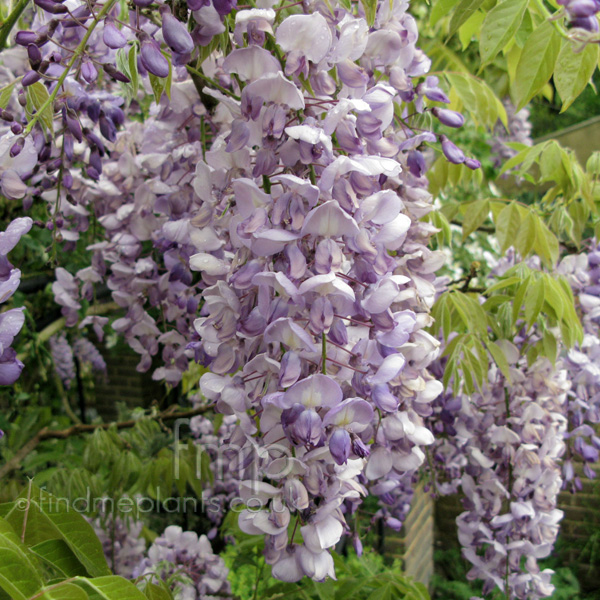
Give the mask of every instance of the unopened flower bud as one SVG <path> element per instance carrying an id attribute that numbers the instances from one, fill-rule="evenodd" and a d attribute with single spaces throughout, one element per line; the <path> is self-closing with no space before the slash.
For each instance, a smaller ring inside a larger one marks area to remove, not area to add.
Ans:
<path id="1" fill-rule="evenodd" d="M 194 43 L 190 34 L 187 29 L 185 24 L 177 19 L 166 6 L 161 6 L 162 24 L 162 29 L 163 37 L 168 46 L 175 52 L 183 54 L 191 53 L 194 49 Z"/>
<path id="2" fill-rule="evenodd" d="M 329 441 L 329 448 L 332 456 L 337 464 L 340 465 L 346 463 L 350 455 L 351 447 L 351 441 L 350 434 L 344 428 L 338 428 L 333 432 Z"/>
<path id="3" fill-rule="evenodd" d="M 12 146 L 10 150 L 10 155 L 13 159 L 14 158 L 19 155 L 24 146 L 25 141 L 24 138 L 20 137 L 16 141 Z"/>
<path id="4" fill-rule="evenodd" d="M 146 35 L 143 35 L 141 41 L 141 46 L 140 55 L 142 63 L 148 72 L 158 77 L 165 78 L 169 75 L 169 64 L 164 55 L 163 55 L 157 42 Z"/>
<path id="5" fill-rule="evenodd" d="M 11 125 L 11 129 L 12 133 L 16 135 L 20 135 L 23 131 L 23 127 L 20 123 L 14 122 Z"/>
<path id="6" fill-rule="evenodd" d="M 27 87 L 40 80 L 41 76 L 40 75 L 37 71 L 31 70 L 24 75 L 22 79 L 22 83 L 23 87 Z"/>
<path id="7" fill-rule="evenodd" d="M 51 14 L 63 14 L 69 11 L 68 10 L 67 7 L 53 0 L 34 0 L 34 3 L 45 11 Z"/>
<path id="8" fill-rule="evenodd" d="M 106 45 L 107 46 L 112 49 L 116 49 L 123 48 L 127 44 L 127 40 L 121 31 L 121 30 L 116 27 L 115 23 L 111 20 L 107 19 L 104 24 L 103 35 L 103 40 Z"/>
<path id="9" fill-rule="evenodd" d="M 14 115 L 10 112 L 6 110 L 2 109 L 0 109 L 0 119 L 1 119 L 7 122 L 12 122 L 14 119 Z"/>
<path id="10" fill-rule="evenodd" d="M 457 128 L 461 127 L 464 123 L 464 118 L 462 114 L 458 112 L 449 109 L 434 107 L 432 110 L 433 115 L 443 124 L 450 127 Z"/>
<path id="11" fill-rule="evenodd" d="M 116 69 L 115 67 L 108 63 L 105 63 L 102 65 L 105 72 L 112 78 L 118 81 L 125 83 L 130 83 L 131 80 L 124 74 Z"/>
<path id="12" fill-rule="evenodd" d="M 91 84 L 96 81 L 98 75 L 98 71 L 92 62 L 86 59 L 83 60 L 81 67 L 81 74 L 83 78 L 86 82 Z"/>
<path id="13" fill-rule="evenodd" d="M 42 61 L 42 55 L 40 50 L 38 46 L 32 43 L 27 46 L 28 58 L 32 69 L 37 70 L 37 69 Z"/>
<path id="14" fill-rule="evenodd" d="M 444 136 L 442 136 L 442 150 L 444 154 L 448 161 L 454 164 L 460 164 L 465 162 L 466 158 L 463 152 L 452 142 Z"/>
<path id="15" fill-rule="evenodd" d="M 481 167 L 481 163 L 479 160 L 472 158 L 467 158 L 464 164 L 469 168 L 473 170 L 479 169 Z"/>
<path id="16" fill-rule="evenodd" d="M 31 31 L 18 31 L 15 37 L 15 42 L 19 45 L 27 47 L 30 44 L 36 43 L 38 36 L 37 32 Z"/>

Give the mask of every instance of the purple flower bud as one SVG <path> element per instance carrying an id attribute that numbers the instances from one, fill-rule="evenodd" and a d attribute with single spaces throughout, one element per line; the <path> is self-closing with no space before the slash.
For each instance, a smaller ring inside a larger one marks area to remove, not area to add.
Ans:
<path id="1" fill-rule="evenodd" d="M 438 88 L 430 88 L 425 91 L 425 96 L 430 100 L 436 102 L 446 103 L 446 104 L 450 103 L 450 100 L 444 92 Z"/>
<path id="2" fill-rule="evenodd" d="M 142 8 L 146 8 L 150 6 L 154 1 L 155 0 L 133 0 L 134 5 L 139 7 Z"/>
<path id="3" fill-rule="evenodd" d="M 225 16 L 229 14 L 237 5 L 237 0 L 213 0 L 213 5 L 215 9 L 220 16 Z"/>
<path id="4" fill-rule="evenodd" d="M 101 106 L 99 102 L 91 102 L 87 107 L 87 114 L 90 119 L 95 123 L 97 123 L 100 117 L 101 110 Z"/>
<path id="5" fill-rule="evenodd" d="M 361 439 L 356 436 L 352 441 L 352 450 L 354 454 L 360 458 L 365 458 L 370 455 L 370 451 L 369 447 L 365 445 Z"/>
<path id="6" fill-rule="evenodd" d="M 594 33 L 599 31 L 599 26 L 597 18 L 594 15 L 589 17 L 577 18 L 570 20 L 570 25 L 575 28 L 583 29 Z"/>
<path id="7" fill-rule="evenodd" d="M 71 189 L 71 188 L 73 184 L 73 177 L 69 171 L 65 170 L 63 173 L 62 181 L 62 185 L 67 189 Z"/>
<path id="8" fill-rule="evenodd" d="M 31 31 L 23 31 L 18 31 L 15 37 L 15 41 L 18 45 L 25 46 L 36 43 L 38 36 L 37 32 Z"/>
<path id="9" fill-rule="evenodd" d="M 10 112 L 6 110 L 2 109 L 0 109 L 0 118 L 5 121 L 8 122 L 12 122 L 14 119 L 14 115 Z"/>
<path id="10" fill-rule="evenodd" d="M 45 11 L 54 14 L 63 14 L 68 12 L 67 7 L 53 0 L 34 0 L 34 3 Z"/>
<path id="11" fill-rule="evenodd" d="M 17 135 L 21 134 L 23 130 L 23 126 L 19 123 L 15 122 L 13 122 L 11 126 L 11 130 L 13 134 Z"/>
<path id="12" fill-rule="evenodd" d="M 62 24 L 63 28 L 71 28 L 78 27 L 86 21 L 91 15 L 90 10 L 87 5 L 83 5 L 71 11 L 71 15 L 62 19 Z"/>
<path id="13" fill-rule="evenodd" d="M 24 146 L 25 141 L 24 138 L 20 137 L 16 141 L 12 146 L 10 150 L 10 155 L 13 159 L 14 158 L 19 155 Z"/>
<path id="14" fill-rule="evenodd" d="M 92 62 L 88 60 L 83 60 L 81 67 L 81 73 L 84 80 L 90 84 L 95 82 L 98 76 L 98 72 L 96 68 Z"/>
<path id="15" fill-rule="evenodd" d="M 466 158 L 463 152 L 452 142 L 444 136 L 442 138 L 442 150 L 448 161 L 454 164 L 460 164 L 465 162 Z"/>
<path id="16" fill-rule="evenodd" d="M 116 49 L 123 48 L 127 43 L 127 39 L 120 30 L 116 26 L 113 21 L 107 19 L 104 24 L 103 35 L 103 40 L 106 45 L 107 46 L 112 49 Z"/>
<path id="17" fill-rule="evenodd" d="M 361 557 L 363 552 L 363 546 L 358 534 L 354 534 L 352 538 L 352 544 L 355 551 L 358 557 Z"/>
<path id="18" fill-rule="evenodd" d="M 108 141 L 113 142 L 116 140 L 116 135 L 117 131 L 114 122 L 109 118 L 102 114 L 99 119 L 100 130 L 102 134 Z"/>
<path id="19" fill-rule="evenodd" d="M 350 434 L 344 428 L 337 428 L 332 434 L 329 441 L 329 448 L 332 456 L 337 464 L 340 465 L 346 463 L 351 451 L 351 441 Z"/>
<path id="20" fill-rule="evenodd" d="M 416 177 L 421 177 L 426 170 L 426 164 L 425 159 L 422 153 L 416 150 L 408 153 L 407 161 L 407 165 L 409 169 L 410 173 Z"/>
<path id="21" fill-rule="evenodd" d="M 574 0 L 567 3 L 565 8 L 570 18 L 579 18 L 590 17 L 598 12 L 598 6 L 595 0 Z"/>
<path id="22" fill-rule="evenodd" d="M 464 164 L 469 168 L 473 170 L 479 169 L 481 167 L 481 163 L 479 160 L 472 158 L 467 158 Z"/>
<path id="23" fill-rule="evenodd" d="M 175 52 L 183 54 L 191 53 L 194 49 L 194 43 L 190 34 L 187 30 L 186 25 L 173 16 L 167 7 L 161 7 L 162 21 L 162 31 L 164 39 L 168 46 Z"/>
<path id="24" fill-rule="evenodd" d="M 27 47 L 28 56 L 31 67 L 35 70 L 37 69 L 42 61 L 42 55 L 40 49 L 34 44 L 29 44 Z"/>
<path id="25" fill-rule="evenodd" d="M 117 81 L 125 83 L 130 83 L 131 80 L 124 74 L 116 69 L 115 67 L 108 63 L 105 63 L 102 65 L 105 72 L 112 78 Z"/>
<path id="26" fill-rule="evenodd" d="M 190 10 L 195 11 L 210 5 L 210 0 L 187 0 L 187 3 Z"/>
<path id="27" fill-rule="evenodd" d="M 147 36 L 146 35 L 142 41 L 140 54 L 142 63 L 148 72 L 158 77 L 165 78 L 169 75 L 169 63 L 161 51 L 158 43 Z"/>
<path id="28" fill-rule="evenodd" d="M 31 70 L 24 75 L 22 79 L 22 83 L 23 87 L 27 87 L 40 80 L 41 76 L 40 75 L 37 71 Z"/>
<path id="29" fill-rule="evenodd" d="M 432 110 L 433 115 L 437 117 L 441 123 L 445 125 L 450 127 L 457 128 L 461 127 L 464 123 L 464 118 L 462 114 L 458 112 L 449 109 L 434 107 Z"/>

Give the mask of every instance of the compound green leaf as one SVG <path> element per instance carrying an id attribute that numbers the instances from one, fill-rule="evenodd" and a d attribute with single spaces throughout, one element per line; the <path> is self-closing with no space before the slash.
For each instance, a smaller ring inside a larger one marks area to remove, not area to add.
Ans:
<path id="1" fill-rule="evenodd" d="M 449 35 L 452 36 L 479 8 L 483 4 L 485 0 L 461 0 L 454 12 L 451 19 L 449 31 Z"/>
<path id="2" fill-rule="evenodd" d="M 582 52 L 576 53 L 573 50 L 573 45 L 567 40 L 563 40 L 562 46 L 556 62 L 554 77 L 554 83 L 562 101 L 561 113 L 565 111 L 582 92 L 591 79 L 597 65 L 599 52 L 597 44 L 587 44 Z"/>
<path id="3" fill-rule="evenodd" d="M 487 15 L 483 23 L 480 39 L 480 51 L 482 66 L 484 66 L 493 60 L 497 54 L 501 51 L 514 36 L 521 24 L 529 0 L 504 0 L 495 6 Z"/>
<path id="4" fill-rule="evenodd" d="M 554 27 L 550 22 L 545 21 L 530 35 L 524 47 L 517 67 L 513 89 L 513 97 L 517 112 L 522 109 L 545 85 L 552 76 L 560 48 L 561 39 Z"/>

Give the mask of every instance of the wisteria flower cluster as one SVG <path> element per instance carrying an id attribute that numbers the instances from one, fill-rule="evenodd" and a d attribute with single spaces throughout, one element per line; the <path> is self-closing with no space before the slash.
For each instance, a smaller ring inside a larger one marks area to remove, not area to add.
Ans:
<path id="1" fill-rule="evenodd" d="M 12 385 L 19 377 L 24 365 L 17 357 L 17 353 L 11 346 L 22 327 L 25 319 L 23 308 L 13 308 L 0 313 L 0 386 Z M 12 221 L 4 232 L 0 232 L 0 304 L 8 301 L 18 288 L 20 283 L 21 271 L 10 263 L 7 257 L 8 253 L 17 245 L 21 237 L 27 233 L 32 228 L 32 220 L 28 217 L 21 217 Z"/>
<path id="2" fill-rule="evenodd" d="M 132 577 L 150 579 L 152 575 L 164 580 L 174 576 L 174 592 L 176 600 L 217 600 L 225 596 L 229 596 L 230 586 L 227 580 L 228 570 L 222 558 L 214 554 L 208 538 L 204 535 L 198 536 L 195 532 L 182 530 L 179 526 L 169 526 L 153 543 L 147 551 L 147 555 L 133 568 Z"/>
<path id="3" fill-rule="evenodd" d="M 594 479 L 596 474 L 591 465 L 598 462 L 600 449 L 600 438 L 595 427 L 600 421 L 600 295 L 600 249 L 594 243 L 592 249 L 587 253 L 565 257 L 557 270 L 567 277 L 578 300 L 584 331 L 584 338 L 582 343 L 569 351 L 563 361 L 572 385 L 568 395 L 568 432 L 566 436 L 567 451 L 563 466 L 563 476 L 566 484 L 573 491 L 582 490 L 582 484 L 575 467 L 578 460 L 583 463 L 583 473 L 587 478 Z"/>

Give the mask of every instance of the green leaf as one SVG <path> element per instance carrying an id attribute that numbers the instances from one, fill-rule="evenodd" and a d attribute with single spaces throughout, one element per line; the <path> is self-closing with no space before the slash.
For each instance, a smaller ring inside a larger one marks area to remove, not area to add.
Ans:
<path id="1" fill-rule="evenodd" d="M 553 73 L 555 64 L 560 50 L 560 36 L 550 22 L 545 21 L 530 35 L 524 47 L 517 67 L 513 90 L 513 97 L 517 112 L 521 110 L 544 86 L 549 80 Z"/>
<path id="2" fill-rule="evenodd" d="M 529 0 L 504 0 L 495 6 L 487 15 L 483 23 L 480 38 L 480 51 L 482 67 L 492 61 L 495 57 L 507 44 L 513 38 L 515 33 L 520 27 Z"/>
<path id="3" fill-rule="evenodd" d="M 587 44 L 581 52 L 577 53 L 574 52 L 572 43 L 568 40 L 563 40 L 556 64 L 554 76 L 554 83 L 562 101 L 561 113 L 565 111 L 581 93 L 590 81 L 598 63 L 598 48 L 597 44 Z"/>
<path id="4" fill-rule="evenodd" d="M 531 285 L 528 293 L 525 299 L 525 317 L 528 329 L 531 327 L 536 320 L 540 312 L 544 302 L 544 295 L 545 287 L 543 278 L 540 278 Z"/>
<path id="5" fill-rule="evenodd" d="M 371 28 L 373 26 L 376 17 L 377 9 L 377 0 L 360 0 L 365 12 L 365 16 L 368 24 Z"/>
<path id="6" fill-rule="evenodd" d="M 559 245 L 558 240 L 554 234 L 548 228 L 538 216 L 535 223 L 536 233 L 536 239 L 534 249 L 546 265 L 551 268 L 555 265 L 558 260 L 559 254 Z"/>
<path id="7" fill-rule="evenodd" d="M 39 574 L 28 565 L 20 552 L 3 546 L 0 550 L 0 588 L 4 589 L 11 597 L 14 600 L 26 600 L 37 592 L 42 584 Z"/>
<path id="8" fill-rule="evenodd" d="M 13 91 L 16 84 L 16 81 L 11 83 L 4 87 L 0 93 L 0 109 L 6 109 L 11 97 Z"/>
<path id="9" fill-rule="evenodd" d="M 515 246 L 523 258 L 527 256 L 534 246 L 536 242 L 537 231 L 536 226 L 537 217 L 533 212 L 529 212 L 526 217 L 522 222 L 514 242 Z"/>
<path id="10" fill-rule="evenodd" d="M 65 577 L 82 576 L 88 575 L 86 571 L 75 555 L 64 541 L 59 539 L 54 539 L 43 542 L 31 547 L 31 551 L 63 573 Z"/>
<path id="11" fill-rule="evenodd" d="M 496 342 L 491 342 L 485 339 L 485 344 L 493 359 L 496 364 L 506 379 L 510 382 L 511 379 L 510 374 L 510 370 L 508 361 L 503 351 L 500 347 Z"/>
<path id="12" fill-rule="evenodd" d="M 480 199 L 482 200 L 477 200 L 469 204 L 463 220 L 462 227 L 463 231 L 462 236 L 463 241 L 473 232 L 481 226 L 487 220 L 490 210 L 490 203 L 488 199 Z"/>
<path id="13" fill-rule="evenodd" d="M 459 37 L 463 51 L 467 49 L 476 33 L 479 32 L 483 21 L 485 17 L 484 13 L 480 11 L 476 11 L 458 30 Z"/>
<path id="14" fill-rule="evenodd" d="M 34 83 L 26 88 L 27 109 L 32 115 L 39 110 L 49 97 L 48 92 L 44 84 L 38 81 Z M 40 121 L 50 133 L 53 131 L 53 108 L 50 104 L 40 115 Z"/>
<path id="15" fill-rule="evenodd" d="M 432 27 L 435 26 L 438 21 L 449 14 L 452 10 L 455 5 L 458 4 L 459 0 L 438 0 L 434 2 L 430 12 L 430 17 L 429 22 Z"/>
<path id="16" fill-rule="evenodd" d="M 33 485 L 28 510 L 24 510 L 19 501 L 6 517 L 6 521 L 17 531 L 25 530 L 25 542 L 30 545 L 35 545 L 48 540 L 62 539 L 68 546 L 90 575 L 95 576 L 106 575 L 110 573 L 101 545 L 91 525 L 76 511 L 60 499 L 54 497 Z M 21 496 L 21 500 L 28 497 L 25 491 Z M 26 514 L 27 518 L 25 529 L 23 523 Z"/>
<path id="17" fill-rule="evenodd" d="M 36 594 L 36 600 L 88 600 L 88 594 L 79 586 L 69 582 L 65 582 L 52 586 L 50 586 L 44 590 L 40 590 L 38 597 Z"/>
<path id="18" fill-rule="evenodd" d="M 147 582 L 144 589 L 144 595 L 150 600 L 172 600 L 173 596 L 163 587 L 155 584 L 151 582 Z"/>
<path id="19" fill-rule="evenodd" d="M 514 243 L 521 224 L 521 217 L 516 203 L 512 202 L 504 207 L 500 212 L 495 222 L 496 228 L 496 236 L 500 245 L 501 251 L 504 252 Z"/>
<path id="20" fill-rule="evenodd" d="M 486 0 L 461 0 L 461 1 L 455 10 L 452 16 L 449 29 L 449 35 L 452 36 L 478 9 L 484 2 Z"/>
<path id="21" fill-rule="evenodd" d="M 516 323 L 520 313 L 526 295 L 529 291 L 531 279 L 529 275 L 522 283 L 519 287 L 515 295 L 513 303 L 512 315 L 512 319 L 513 323 Z"/>
<path id="22" fill-rule="evenodd" d="M 103 600 L 147 600 L 145 595 L 131 582 L 119 576 L 110 575 L 112 576 L 97 577 L 92 579 L 86 578 L 77 578 L 76 583 L 81 585 L 85 588 L 91 588 L 95 595 Z"/>
<path id="23" fill-rule="evenodd" d="M 156 104 L 159 104 L 163 93 L 166 87 L 166 78 L 161 78 L 149 73 L 149 78 Z"/>

